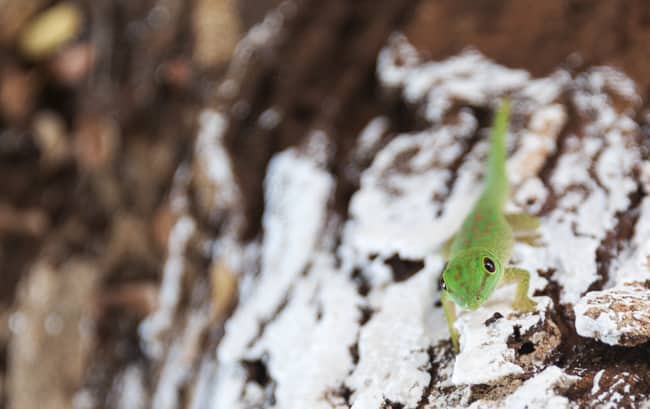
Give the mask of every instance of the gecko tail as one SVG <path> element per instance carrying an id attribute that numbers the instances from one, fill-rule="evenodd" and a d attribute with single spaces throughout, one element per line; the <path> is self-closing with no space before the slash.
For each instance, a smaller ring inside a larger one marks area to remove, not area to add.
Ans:
<path id="1" fill-rule="evenodd" d="M 493 126 L 491 131 L 486 184 L 486 190 L 492 197 L 499 198 L 504 204 L 507 199 L 508 193 L 508 181 L 506 173 L 506 146 L 505 139 L 509 123 L 511 103 L 508 98 L 504 98 L 501 102 L 494 118 Z"/>

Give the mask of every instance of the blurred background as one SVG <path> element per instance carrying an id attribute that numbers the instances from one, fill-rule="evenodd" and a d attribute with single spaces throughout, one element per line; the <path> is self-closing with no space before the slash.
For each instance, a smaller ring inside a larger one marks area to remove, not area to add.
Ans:
<path id="1" fill-rule="evenodd" d="M 208 104 L 238 40 L 251 25 L 259 21 L 274 3 L 270 1 L 203 0 L 88 1 L 0 0 L 0 408 L 53 408 L 95 406 L 115 405 L 107 394 L 118 370 L 127 362 L 144 359 L 137 338 L 137 323 L 155 307 L 171 216 L 167 197 L 178 164 L 190 159 L 198 109 Z M 89 400 L 75 394 L 84 383 L 97 395 Z"/>
<path id="2" fill-rule="evenodd" d="M 279 31 L 281 40 L 272 47 L 261 47 L 245 68 L 229 64 L 238 41 L 280 1 L 274 0 L 88 0 L 84 1 L 0 0 L 0 408 L 117 407 L 115 375 L 135 361 L 145 370 L 144 391 L 155 369 L 139 343 L 138 324 L 157 307 L 161 273 L 175 216 L 169 198 L 173 180 L 183 166 L 191 166 L 199 112 L 206 107 L 217 107 L 233 116 L 226 142 L 242 192 L 243 223 L 234 234 L 239 241 L 251 240 L 259 235 L 264 169 L 271 154 L 296 143 L 313 127 L 328 129 L 336 139 L 337 152 L 329 166 L 341 181 L 334 203 L 342 214 L 356 183 L 344 168 L 346 148 L 376 111 L 390 112 L 397 128 L 414 129 L 418 120 L 396 97 L 377 92 L 374 71 L 377 54 L 391 33 L 401 29 L 424 56 L 439 60 L 472 45 L 500 63 L 541 75 L 563 66 L 575 71 L 587 65 L 611 64 L 622 69 L 637 82 L 643 96 L 650 96 L 650 8 L 645 0 L 620 2 L 577 0 L 527 1 L 432 1 L 299 1 L 282 3 L 288 17 Z M 208 236 L 217 236 L 224 226 L 197 200 L 191 210 Z M 276 106 L 283 114 L 281 123 L 268 133 L 255 127 L 255 119 L 264 106 Z M 219 91 L 224 77 L 241 72 L 242 87 L 232 96 Z M 197 250 L 190 263 L 197 276 L 208 275 L 209 260 Z M 218 324 L 204 342 L 218 343 Z"/>

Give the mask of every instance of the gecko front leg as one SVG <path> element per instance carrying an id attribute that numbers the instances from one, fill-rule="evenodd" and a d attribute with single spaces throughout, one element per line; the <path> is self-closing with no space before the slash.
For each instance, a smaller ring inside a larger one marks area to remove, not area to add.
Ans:
<path id="1" fill-rule="evenodd" d="M 526 270 L 514 267 L 509 267 L 505 269 L 503 278 L 501 284 L 506 285 L 515 282 L 517 283 L 516 294 L 513 304 L 513 308 L 522 312 L 534 312 L 537 303 L 528 296 L 528 293 L 530 281 L 530 273 Z"/>
<path id="2" fill-rule="evenodd" d="M 441 292 L 441 301 L 444 313 L 447 321 L 453 347 L 456 354 L 459 352 L 459 335 L 454 327 L 454 323 L 456 319 L 455 303 L 449 296 L 447 291 L 443 289 Z"/>

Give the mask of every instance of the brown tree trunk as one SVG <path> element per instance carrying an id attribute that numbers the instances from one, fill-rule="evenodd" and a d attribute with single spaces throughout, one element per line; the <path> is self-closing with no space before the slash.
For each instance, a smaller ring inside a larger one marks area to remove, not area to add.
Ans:
<path id="1" fill-rule="evenodd" d="M 222 45 L 211 51 L 209 10 L 232 11 L 233 1 L 204 0 L 195 3 L 163 2 L 171 26 L 181 36 L 195 34 L 193 60 L 167 58 L 175 40 L 166 31 L 132 48 L 114 93 L 98 94 L 95 83 L 116 81 L 103 64 L 78 98 L 93 103 L 72 113 L 77 134 L 97 138 L 62 156 L 76 164 L 69 179 L 79 182 L 99 208 L 99 222 L 78 198 L 52 210 L 14 183 L 3 189 L 11 206 L 0 207 L 0 230 L 20 230 L 33 252 L 6 256 L 10 235 L 2 235 L 4 260 L 18 286 L 7 291 L 0 317 L 6 322 L 0 341 L 8 346 L 4 394 L 7 407 L 224 408 L 645 407 L 650 389 L 650 263 L 650 220 L 647 104 L 641 97 L 647 93 L 650 69 L 645 46 L 650 31 L 643 3 L 539 2 L 378 1 L 287 1 L 275 6 L 233 46 L 247 19 L 226 24 Z M 440 302 L 443 243 L 453 235 L 481 190 L 491 117 L 500 97 L 511 97 L 514 109 L 508 137 L 508 175 L 512 186 L 507 211 L 525 211 L 541 218 L 539 245 L 516 243 L 511 264 L 531 271 L 531 294 L 538 304 L 536 312 L 524 314 L 512 310 L 513 287 L 499 288 L 479 310 L 459 314 L 461 352 L 454 356 Z M 128 94 L 128 107 L 109 115 L 99 108 L 119 106 L 119 94 L 156 71 L 177 91 L 147 85 Z M 100 20 L 93 26 L 99 38 L 117 28 Z M 109 2 L 97 2 L 89 11 L 101 15 Z M 55 191 L 64 196 L 75 189 L 59 183 Z M 173 132 L 195 134 L 189 143 Z M 155 150 L 157 131 L 166 140 Z M 246 1 L 239 10 L 255 15 Z M 164 126 L 151 125 L 152 115 Z"/>

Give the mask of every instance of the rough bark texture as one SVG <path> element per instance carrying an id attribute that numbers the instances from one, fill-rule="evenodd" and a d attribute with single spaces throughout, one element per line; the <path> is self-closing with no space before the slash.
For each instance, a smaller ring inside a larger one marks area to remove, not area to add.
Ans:
<path id="1" fill-rule="evenodd" d="M 650 15 L 644 2 L 548 1 L 336 1 L 240 2 L 226 0 L 150 1 L 135 5 L 96 0 L 82 5 L 84 26 L 72 43 L 34 62 L 12 46 L 48 3 L 0 1 L 1 39 L 0 105 L 0 241 L 1 407 L 227 408 L 644 407 L 649 391 L 650 226 L 648 120 Z M 512 288 L 499 289 L 482 309 L 460 315 L 461 354 L 453 356 L 439 301 L 442 244 L 453 234 L 480 191 L 488 126 L 498 98 L 507 95 L 514 100 L 514 115 L 508 139 L 508 172 L 513 188 L 509 208 L 541 216 L 542 247 L 516 244 L 512 264 L 528 269 L 539 311 L 521 315 L 511 309 Z M 75 55 L 83 69 L 69 66 Z M 233 43 L 255 21 L 236 47 Z"/>

